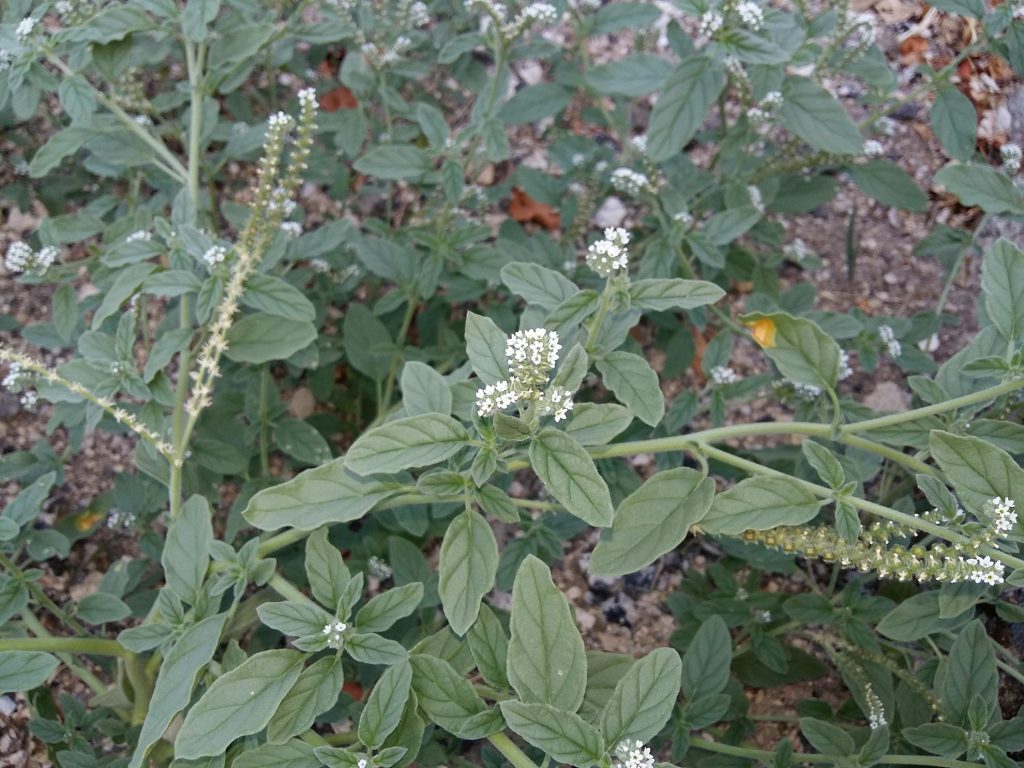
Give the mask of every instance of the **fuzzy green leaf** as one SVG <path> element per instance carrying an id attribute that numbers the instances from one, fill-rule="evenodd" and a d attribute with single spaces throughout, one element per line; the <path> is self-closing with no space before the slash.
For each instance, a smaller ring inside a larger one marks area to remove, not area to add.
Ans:
<path id="1" fill-rule="evenodd" d="M 499 559 L 498 547 L 491 527 L 481 515 L 469 510 L 453 518 L 444 536 L 440 553 L 438 590 L 449 625 L 457 635 L 464 635 L 477 619 L 483 597 L 493 588 Z"/>
<path id="2" fill-rule="evenodd" d="M 599 474 L 589 453 L 571 436 L 552 427 L 542 431 L 532 442 L 529 449 L 530 464 L 553 497 L 571 513 L 593 526 L 604 527 L 611 524 L 614 511 L 608 487 Z"/>
<path id="3" fill-rule="evenodd" d="M 653 427 L 658 425 L 665 412 L 665 403 L 657 374 L 642 356 L 623 351 L 615 351 L 598 360 L 596 366 L 609 390 L 641 420 Z"/>
<path id="4" fill-rule="evenodd" d="M 600 760 L 605 750 L 604 742 L 599 731 L 574 713 L 541 703 L 527 703 L 513 700 L 500 702 L 501 710 L 510 728 L 529 743 L 552 757 L 555 761 L 583 768 L 588 768 Z"/>
<path id="5" fill-rule="evenodd" d="M 738 535 L 747 530 L 767 530 L 775 527 L 800 525 L 809 521 L 816 515 L 821 505 L 820 501 L 794 479 L 779 477 L 752 477 L 717 495 L 708 513 L 701 522 L 701 527 L 705 532 L 718 535 Z"/>
<path id="6" fill-rule="evenodd" d="M 437 413 L 431 413 L 397 419 L 370 430 L 359 437 L 350 448 L 346 456 L 346 466 L 357 475 L 368 475 L 378 473 L 393 473 L 407 468 L 433 465 L 448 458 L 465 446 L 470 437 L 465 428 L 449 416 Z"/>

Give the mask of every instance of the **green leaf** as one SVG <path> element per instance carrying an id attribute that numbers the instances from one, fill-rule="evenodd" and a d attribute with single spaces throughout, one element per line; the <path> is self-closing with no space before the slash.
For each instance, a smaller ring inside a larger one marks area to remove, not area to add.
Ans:
<path id="1" fill-rule="evenodd" d="M 289 320 L 313 322 L 316 317 L 316 310 L 311 301 L 296 287 L 278 277 L 256 272 L 247 279 L 241 301 L 244 305 L 271 315 L 278 316 Z"/>
<path id="2" fill-rule="evenodd" d="M 227 336 L 228 346 L 225 355 L 234 362 L 257 364 L 278 360 L 285 360 L 314 341 L 317 336 L 317 329 L 311 322 L 291 320 L 264 313 L 258 312 L 244 316 L 233 325 Z"/>
<path id="3" fill-rule="evenodd" d="M 1007 340 L 1017 341 L 1024 337 L 1024 253 L 1005 238 L 1000 238 L 987 253 L 983 262 L 982 287 L 985 297 L 985 305 L 988 316 Z"/>
<path id="4" fill-rule="evenodd" d="M 214 538 L 209 505 L 205 498 L 197 494 L 189 498 L 182 507 L 180 514 L 170 525 L 161 558 L 167 584 L 179 599 L 195 606 L 199 597 L 209 563 L 209 546 Z"/>
<path id="5" fill-rule="evenodd" d="M 555 83 L 543 82 L 520 89 L 508 102 L 502 106 L 498 116 L 507 125 L 515 125 L 534 122 L 558 113 L 568 105 L 573 91 Z"/>
<path id="6" fill-rule="evenodd" d="M 966 163 L 974 153 L 976 145 L 977 114 L 970 100 L 954 86 L 939 88 L 930 111 L 930 122 L 932 129 L 945 151 L 953 158 Z"/>
<path id="7" fill-rule="evenodd" d="M 629 352 L 615 351 L 597 361 L 596 366 L 603 378 L 606 387 L 641 420 L 653 427 L 659 423 L 664 414 L 665 408 L 664 396 L 661 391 L 658 376 L 643 357 Z"/>
<path id="8" fill-rule="evenodd" d="M 611 529 L 605 531 L 592 555 L 589 568 L 592 573 L 604 576 L 619 576 L 638 570 L 675 548 L 684 538 L 690 527 L 701 521 L 711 506 L 714 497 L 715 483 L 711 478 L 703 478 L 700 472 L 687 468 L 678 468 L 656 474 L 623 500 L 615 514 Z"/>
<path id="9" fill-rule="evenodd" d="M 837 343 L 811 320 L 795 317 L 785 312 L 767 313 L 754 312 L 740 317 L 741 321 L 749 325 L 754 324 L 756 329 L 770 323 L 775 330 L 768 335 L 756 339 L 764 351 L 775 363 L 783 375 L 796 382 L 815 386 L 825 389 L 833 389 L 837 383 L 840 369 L 840 351 Z"/>
<path id="10" fill-rule="evenodd" d="M 417 179 L 432 170 L 433 162 L 431 156 L 424 151 L 409 145 L 379 145 L 372 148 L 352 165 L 360 173 L 386 180 Z"/>
<path id="11" fill-rule="evenodd" d="M 94 113 L 96 106 L 96 98 L 91 88 L 85 78 L 79 75 L 66 76 L 61 80 L 58 91 L 59 97 L 62 105 L 73 122 L 86 120 Z"/>
<path id="12" fill-rule="evenodd" d="M 216 19 L 220 8 L 220 0 L 188 0 L 182 15 L 182 28 L 184 35 L 189 42 L 198 43 L 207 39 L 208 33 L 207 27 Z"/>
<path id="13" fill-rule="evenodd" d="M 839 727 L 818 719 L 809 717 L 804 717 L 799 720 L 801 732 L 810 744 L 819 752 L 826 755 L 843 757 L 852 755 L 855 750 L 855 744 L 852 737 Z"/>
<path id="14" fill-rule="evenodd" d="M 986 705 L 989 713 L 997 712 L 998 680 L 994 648 L 980 620 L 974 620 L 958 634 L 949 654 L 943 662 L 937 680 L 937 693 L 948 722 L 968 727 L 968 710 L 974 697 L 979 695 Z"/>
<path id="15" fill-rule="evenodd" d="M 509 290 L 525 299 L 528 303 L 551 311 L 567 300 L 579 293 L 579 289 L 562 274 L 537 264 L 526 262 L 513 262 L 503 266 L 500 273 L 502 281 Z"/>
<path id="16" fill-rule="evenodd" d="M 677 279 L 648 279 L 631 281 L 629 287 L 630 300 L 633 307 L 651 311 L 665 311 L 673 309 L 687 310 L 715 303 L 725 295 L 725 291 L 713 283 L 704 281 Z"/>
<path id="17" fill-rule="evenodd" d="M 1014 499 L 1024 498 L 1024 472 L 1008 453 L 978 438 L 958 436 L 934 429 L 930 434 L 929 444 L 931 453 L 965 505 L 973 512 L 981 512 L 988 500 L 998 496 Z"/>
<path id="18" fill-rule="evenodd" d="M 404 646 L 397 642 L 373 633 L 352 633 L 347 639 L 345 647 L 351 657 L 357 661 L 366 664 L 391 666 L 399 663 L 409 656 Z"/>
<path id="19" fill-rule="evenodd" d="M 906 728 L 901 731 L 901 735 L 912 744 L 930 753 L 954 758 L 958 757 L 968 749 L 968 740 L 967 733 L 960 727 L 947 723 L 927 723 L 916 727 Z"/>
<path id="20" fill-rule="evenodd" d="M 486 605 L 481 605 L 477 619 L 467 636 L 468 644 L 478 669 L 487 683 L 500 689 L 506 689 L 510 687 L 507 676 L 508 639 L 500 622 Z"/>
<path id="21" fill-rule="evenodd" d="M 378 503 L 396 492 L 396 488 L 374 480 L 363 480 L 346 469 L 346 458 L 342 457 L 322 466 L 305 471 L 283 484 L 262 490 L 251 498 L 242 515 L 249 523 L 262 530 L 274 530 L 287 526 L 303 530 L 313 530 L 326 523 L 343 522 L 359 519 Z"/>
<path id="22" fill-rule="evenodd" d="M 465 332 L 467 355 L 476 374 L 484 384 L 492 384 L 508 378 L 507 362 L 505 357 L 506 335 L 488 318 L 471 312 L 467 312 Z"/>
<path id="23" fill-rule="evenodd" d="M 628 427 L 634 418 L 629 409 L 617 404 L 604 404 L 582 403 L 574 407 L 572 417 L 565 427 L 565 432 L 573 437 L 576 441 L 585 446 L 604 446 Z"/>
<path id="24" fill-rule="evenodd" d="M 671 717 L 681 686 L 682 663 L 677 652 L 670 648 L 658 648 L 636 662 L 618 682 L 601 715 L 601 731 L 607 744 L 619 744 L 622 740 L 648 742 L 659 733 Z"/>
<path id="25" fill-rule="evenodd" d="M 486 706 L 467 679 L 456 672 L 446 661 L 429 655 L 414 654 L 410 658 L 413 674 L 412 686 L 421 707 L 429 718 L 442 728 L 457 736 L 464 732 L 464 728 L 470 719 L 486 711 Z"/>
<path id="26" fill-rule="evenodd" d="M 29 165 L 29 173 L 31 178 L 42 178 L 55 168 L 67 157 L 75 153 L 89 140 L 97 134 L 92 128 L 73 125 L 50 135 L 45 144 L 36 151 Z"/>
<path id="27" fill-rule="evenodd" d="M 715 497 L 709 512 L 701 522 L 701 529 L 710 534 L 736 536 L 747 530 L 767 530 L 775 527 L 800 525 L 814 518 L 822 503 L 809 491 L 792 478 L 758 476 L 746 479 Z"/>
<path id="28" fill-rule="evenodd" d="M 501 710 L 509 727 L 522 738 L 559 762 L 582 768 L 587 768 L 598 762 L 604 754 L 605 746 L 599 731 L 573 712 L 567 711 L 542 703 L 527 703 L 511 700 L 500 702 Z"/>
<path id="29" fill-rule="evenodd" d="M 331 460 L 332 456 L 329 445 L 321 433 L 309 423 L 298 419 L 281 419 L 274 424 L 272 432 L 274 442 L 277 447 L 295 460 L 304 464 L 319 465 Z"/>
<path id="30" fill-rule="evenodd" d="M 231 768 L 320 768 L 321 762 L 315 757 L 313 745 L 297 739 L 280 744 L 265 744 L 238 754 L 231 762 Z M 219 764 L 175 760 L 172 764 L 172 768 L 221 768 L 223 764 L 223 755 Z"/>
<path id="31" fill-rule="evenodd" d="M 413 361 L 406 363 L 401 374 L 400 384 L 405 412 L 410 416 L 430 413 L 451 414 L 452 406 L 452 394 L 443 376 L 431 367 L 419 362 Z"/>
<path id="32" fill-rule="evenodd" d="M 323 605 L 336 607 L 350 579 L 350 573 L 345 565 L 340 551 L 329 542 L 327 527 L 322 527 L 307 538 L 305 550 L 305 570 L 314 598 Z"/>
<path id="33" fill-rule="evenodd" d="M 388 735 L 392 733 L 400 722 L 403 710 L 411 689 L 412 675 L 412 666 L 406 661 L 387 669 L 375 685 L 360 715 L 358 725 L 358 736 L 361 743 L 370 748 L 375 750 L 381 747 Z"/>
<path id="34" fill-rule="evenodd" d="M 978 19 L 982 19 L 985 15 L 986 8 L 983 0 L 936 0 L 932 5 L 937 8 L 947 12 L 972 17 Z M 972 113 L 972 122 L 975 117 Z"/>
<path id="35" fill-rule="evenodd" d="M 801 442 L 801 447 L 804 457 L 817 474 L 821 480 L 831 488 L 837 489 L 843 486 L 846 481 L 845 471 L 839 461 L 828 448 L 810 439 L 806 439 Z"/>
<path id="36" fill-rule="evenodd" d="M 695 634 L 684 656 L 681 675 L 682 689 L 687 700 L 701 699 L 721 692 L 728 683 L 732 658 L 732 643 L 728 628 L 721 616 L 715 614 L 705 620 Z"/>
<path id="37" fill-rule="evenodd" d="M 899 604 L 878 623 L 876 629 L 882 635 L 898 642 L 910 642 L 921 639 L 940 628 L 939 609 L 939 595 L 937 591 L 928 591 L 911 596 Z"/>
<path id="38" fill-rule="evenodd" d="M 297 680 L 285 696 L 268 726 L 266 739 L 273 744 L 281 744 L 309 729 L 318 715 L 330 709 L 336 703 L 344 681 L 344 670 L 339 656 L 328 656 L 318 660 L 302 671 Z"/>
<path id="39" fill-rule="evenodd" d="M 590 34 L 608 34 L 632 27 L 644 27 L 652 24 L 659 19 L 660 13 L 659 9 L 652 4 L 639 2 L 628 2 L 624 1 L 602 6 L 593 17 L 593 26 L 590 30 Z"/>
<path id="40" fill-rule="evenodd" d="M 1024 194 L 1016 188 L 1010 178 L 1003 172 L 987 165 L 971 164 L 951 164 L 941 169 L 934 177 L 934 181 L 945 186 L 948 191 L 956 195 L 965 206 L 979 206 L 987 213 L 995 214 L 1004 213 L 1019 215 L 1024 214 Z"/>
<path id="41" fill-rule="evenodd" d="M 108 6 L 98 14 L 89 19 L 88 23 L 76 25 L 63 32 L 69 42 L 88 42 L 98 44 L 104 44 L 123 39 L 133 32 L 152 28 L 152 23 L 143 9 L 132 5 Z"/>
<path id="42" fill-rule="evenodd" d="M 863 164 L 850 165 L 847 169 L 853 179 L 865 194 L 886 206 L 914 212 L 924 212 L 928 205 L 928 198 L 903 168 L 890 161 L 882 159 L 875 159 Z"/>
<path id="43" fill-rule="evenodd" d="M 333 605 L 330 612 L 321 607 L 308 602 L 287 600 L 263 603 L 257 607 L 257 614 L 264 624 L 288 636 L 299 638 L 319 634 L 325 625 L 334 619 Z"/>
<path id="44" fill-rule="evenodd" d="M 593 526 L 604 527 L 611 524 L 614 510 L 608 488 L 598 472 L 589 454 L 574 438 L 553 428 L 546 428 L 531 442 L 529 450 L 530 464 L 553 497 L 571 513 Z"/>
<path id="45" fill-rule="evenodd" d="M 398 351 L 388 330 L 377 316 L 369 309 L 361 304 L 354 304 L 347 307 L 343 325 L 343 335 L 346 357 L 355 369 L 377 382 L 383 381 L 387 376 Z"/>
<path id="46" fill-rule="evenodd" d="M 217 647 L 227 614 L 221 614 L 207 618 L 192 626 L 181 636 L 168 653 L 160 666 L 150 703 L 129 768 L 141 768 L 149 749 L 164 733 L 176 715 L 189 703 L 197 675 L 212 658 Z"/>
<path id="47" fill-rule="evenodd" d="M 545 703 L 567 711 L 576 711 L 583 699 L 586 686 L 586 660 L 582 638 L 574 623 L 572 611 L 565 597 L 552 580 L 547 566 L 531 554 L 525 558 L 516 575 L 513 590 L 507 675 L 521 701 Z"/>
<path id="48" fill-rule="evenodd" d="M 415 582 L 392 588 L 373 597 L 358 612 L 355 619 L 355 625 L 360 632 L 381 632 L 387 630 L 397 621 L 411 614 L 421 603 L 424 592 L 423 583 Z"/>
<path id="49" fill-rule="evenodd" d="M 114 595 L 101 592 L 96 592 L 82 598 L 76 605 L 76 615 L 84 622 L 96 625 L 114 621 L 118 621 L 127 617 L 132 613 L 130 607 Z"/>
<path id="50" fill-rule="evenodd" d="M 647 152 L 653 162 L 661 162 L 675 156 L 693 137 L 705 118 L 710 107 L 714 104 L 727 81 L 722 66 L 710 58 L 702 56 L 693 56 L 683 61 L 668 77 L 663 86 L 649 122 Z"/>
<path id="51" fill-rule="evenodd" d="M 393 473 L 407 468 L 433 465 L 447 459 L 463 448 L 469 439 L 469 435 L 462 425 L 449 416 L 437 413 L 432 413 L 397 419 L 370 430 L 359 437 L 351 446 L 346 456 L 346 462 L 349 469 L 360 476 L 378 473 Z"/>
<path id="52" fill-rule="evenodd" d="M 94 312 L 91 325 L 92 330 L 97 330 L 107 318 L 114 316 L 119 310 L 122 304 L 132 296 L 142 283 L 144 279 L 156 269 L 156 264 L 144 263 L 129 266 L 119 270 L 114 282 L 106 291 L 99 308 Z"/>
<path id="53" fill-rule="evenodd" d="M 646 53 L 637 53 L 619 60 L 590 68 L 585 72 L 584 79 L 587 86 L 602 95 L 619 95 L 631 97 L 644 96 L 661 88 L 672 68 L 671 63 L 662 57 Z"/>
<path id="54" fill-rule="evenodd" d="M 449 625 L 457 635 L 464 635 L 476 621 L 483 597 L 493 588 L 499 559 L 498 548 L 492 529 L 483 517 L 469 509 L 452 520 L 445 534 L 440 551 L 438 590 Z"/>
<path id="55" fill-rule="evenodd" d="M 863 139 L 857 127 L 843 108 L 827 90 L 812 79 L 796 76 L 788 76 L 783 87 L 783 104 L 779 113 L 783 126 L 816 149 L 840 155 L 857 155 L 863 150 Z"/>
<path id="56" fill-rule="evenodd" d="M 223 753 L 235 739 L 258 732 L 267 726 L 281 702 L 297 680 L 302 670 L 303 654 L 290 650 L 269 650 L 254 655 L 216 680 L 188 713 L 176 738 L 175 749 L 177 757 L 191 759 Z"/>
<path id="57" fill-rule="evenodd" d="M 59 663 L 55 657 L 47 653 L 26 651 L 2 651 L 0 655 L 0 693 L 27 692 L 46 682 L 56 669 Z"/>

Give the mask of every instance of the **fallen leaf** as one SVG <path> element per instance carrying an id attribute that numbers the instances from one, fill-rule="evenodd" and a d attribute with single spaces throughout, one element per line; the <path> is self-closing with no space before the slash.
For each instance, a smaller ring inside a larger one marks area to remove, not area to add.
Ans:
<path id="1" fill-rule="evenodd" d="M 520 188 L 513 186 L 511 199 L 508 209 L 509 216 L 519 223 L 533 222 L 551 231 L 557 230 L 560 226 L 560 214 L 550 206 L 536 201 Z"/>
<path id="2" fill-rule="evenodd" d="M 697 382 L 702 386 L 706 383 L 706 377 L 703 371 L 703 357 L 708 343 L 700 329 L 691 325 L 690 328 L 695 347 L 693 358 L 691 362 L 691 369 Z"/>
<path id="3" fill-rule="evenodd" d="M 323 111 L 330 112 L 335 112 L 344 109 L 350 109 L 358 106 L 358 102 L 351 90 L 343 85 L 320 96 L 320 107 Z"/>
<path id="4" fill-rule="evenodd" d="M 899 45 L 901 63 L 905 66 L 918 63 L 923 63 L 925 60 L 925 54 L 929 48 L 929 41 L 919 36 L 912 36 L 902 41 Z"/>

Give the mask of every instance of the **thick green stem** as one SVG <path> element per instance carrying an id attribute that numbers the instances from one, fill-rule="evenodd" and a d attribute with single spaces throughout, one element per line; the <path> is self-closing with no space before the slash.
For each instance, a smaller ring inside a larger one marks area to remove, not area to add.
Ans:
<path id="1" fill-rule="evenodd" d="M 487 737 L 489 742 L 512 764 L 514 768 L 538 768 L 536 764 L 503 732 L 499 732 Z"/>
<path id="2" fill-rule="evenodd" d="M 133 655 L 125 661 L 125 670 L 133 690 L 133 704 L 131 716 L 132 725 L 139 725 L 143 723 L 147 715 L 153 692 L 153 680 L 147 675 L 146 662 L 139 656 Z"/>
<path id="3" fill-rule="evenodd" d="M 61 661 L 79 677 L 94 693 L 99 694 L 103 693 L 107 690 L 107 686 L 89 670 L 77 663 L 73 656 L 69 653 L 55 650 L 56 654 Z M 35 615 L 28 611 L 24 611 L 21 615 L 21 620 L 30 631 L 35 634 L 36 638 L 28 640 L 48 640 L 57 639 L 52 637 Z M 7 650 L 18 650 L 13 647 Z M 27 650 L 41 650 L 36 648 Z"/>
<path id="4" fill-rule="evenodd" d="M 0 638 L 0 651 L 33 651 L 63 653 L 79 653 L 104 656 L 112 656 L 127 659 L 131 658 L 135 655 L 123 648 L 117 641 L 98 638 L 69 638 L 46 636 L 40 636 L 32 638 Z"/>
<path id="5" fill-rule="evenodd" d="M 268 581 L 267 585 L 287 600 L 313 605 L 316 604 L 280 574 L 276 574 Z"/>
<path id="6" fill-rule="evenodd" d="M 259 404 L 259 446 L 261 473 L 264 478 L 270 477 L 269 451 L 269 391 L 271 380 L 269 366 L 265 365 L 261 368 L 260 381 Z"/>

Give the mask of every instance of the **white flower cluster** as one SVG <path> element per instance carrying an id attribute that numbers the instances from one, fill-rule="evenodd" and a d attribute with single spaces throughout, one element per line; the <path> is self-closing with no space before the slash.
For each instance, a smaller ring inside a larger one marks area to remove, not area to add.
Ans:
<path id="1" fill-rule="evenodd" d="M 748 74 L 741 60 L 734 55 L 730 54 L 723 58 L 723 64 L 731 77 L 739 83 L 748 88 L 750 87 L 750 82 Z"/>
<path id="2" fill-rule="evenodd" d="M 795 394 L 799 397 L 806 400 L 813 400 L 819 398 L 822 394 L 822 390 L 818 387 L 814 385 L 797 382 L 787 378 L 782 378 L 784 383 L 790 385 L 793 389 Z"/>
<path id="3" fill-rule="evenodd" d="M 513 406 L 520 401 L 532 401 L 541 415 L 553 414 L 556 422 L 563 420 L 573 407 L 571 391 L 554 387 L 542 392 L 559 357 L 558 353 L 561 348 L 557 332 L 537 328 L 517 332 L 507 339 L 505 352 L 511 378 L 486 386 L 476 392 L 477 413 L 481 417 L 489 416 Z"/>
<path id="4" fill-rule="evenodd" d="M 887 325 L 881 325 L 878 330 L 879 335 L 882 341 L 886 346 L 886 350 L 889 356 L 894 359 L 900 357 L 902 350 L 901 343 L 895 337 L 893 329 Z"/>
<path id="5" fill-rule="evenodd" d="M 507 21 L 508 11 L 506 4 L 493 0 L 465 0 L 466 9 L 481 15 L 483 29 L 487 29 L 496 21 L 501 25 L 500 34 L 506 40 L 511 40 L 521 35 L 535 25 L 548 25 L 556 23 L 559 17 L 558 11 L 552 4 L 545 2 L 533 2 L 521 10 L 511 21 Z"/>
<path id="6" fill-rule="evenodd" d="M 15 31 L 15 35 L 20 42 L 25 42 L 32 34 L 36 26 L 37 22 L 32 16 L 26 16 L 18 24 Z"/>
<path id="7" fill-rule="evenodd" d="M 203 254 L 202 259 L 208 269 L 212 270 L 216 266 L 224 263 L 227 255 L 227 249 L 223 246 L 213 245 Z"/>
<path id="8" fill-rule="evenodd" d="M 764 19 L 764 14 L 763 10 L 757 3 L 752 0 L 742 0 L 736 5 L 736 10 L 742 20 L 751 30 L 756 31 L 760 30 L 763 25 Z"/>
<path id="9" fill-rule="evenodd" d="M 631 140 L 631 144 L 636 150 L 642 154 L 646 154 L 647 150 L 647 144 L 648 140 L 646 134 L 641 134 L 633 137 Z"/>
<path id="10" fill-rule="evenodd" d="M 55 5 L 55 10 L 62 16 L 66 16 L 72 13 L 74 9 L 74 6 L 70 0 L 59 0 Z"/>
<path id="11" fill-rule="evenodd" d="M 327 646 L 334 649 L 340 649 L 344 641 L 344 633 L 348 628 L 347 624 L 337 619 L 324 625 L 322 633 L 327 639 Z"/>
<path id="12" fill-rule="evenodd" d="M 318 108 L 318 103 L 315 88 L 305 88 L 307 89 L 300 90 L 297 95 L 299 102 L 301 108 Z"/>
<path id="13" fill-rule="evenodd" d="M 126 237 L 124 243 L 140 242 L 148 242 L 152 240 L 152 234 L 146 230 L 137 230 Z"/>
<path id="14" fill-rule="evenodd" d="M 752 107 L 747 110 L 747 116 L 750 121 L 756 125 L 766 123 L 776 111 L 782 106 L 783 97 L 780 91 L 770 91 L 760 100 L 756 106 Z"/>
<path id="15" fill-rule="evenodd" d="M 850 361 L 849 353 L 845 350 L 840 349 L 840 369 L 838 377 L 839 382 L 845 380 L 854 374 Z"/>
<path id="16" fill-rule="evenodd" d="M 764 215 L 766 211 L 762 194 L 759 187 L 750 184 L 747 188 L 749 198 L 752 206 L 759 214 Z"/>
<path id="17" fill-rule="evenodd" d="M 24 408 L 29 409 L 35 406 L 38 400 L 37 394 L 31 387 L 32 382 L 31 374 L 26 373 L 18 362 L 12 362 L 6 375 L 0 385 L 9 390 L 19 394 L 19 402 Z"/>
<path id="18" fill-rule="evenodd" d="M 409 7 L 408 14 L 409 22 L 416 27 L 421 27 L 426 25 L 430 22 L 430 17 L 428 9 L 425 3 L 418 0 Z"/>
<path id="19" fill-rule="evenodd" d="M 722 14 L 710 9 L 703 13 L 700 19 L 698 30 L 699 34 L 706 37 L 710 37 L 721 28 L 724 22 Z"/>
<path id="20" fill-rule="evenodd" d="M 620 227 L 609 227 L 604 230 L 604 238 L 593 243 L 589 246 L 586 258 L 587 265 L 600 276 L 607 278 L 618 270 L 628 268 L 628 251 L 627 246 L 630 240 L 628 231 Z"/>
<path id="21" fill-rule="evenodd" d="M 740 379 L 735 370 L 727 366 L 715 366 L 710 373 L 713 383 L 717 385 L 724 385 L 736 383 Z"/>
<path id="22" fill-rule="evenodd" d="M 884 147 L 879 141 L 872 139 L 867 139 L 863 145 L 862 152 L 866 157 L 871 158 L 880 157 L 884 152 Z"/>
<path id="23" fill-rule="evenodd" d="M 864 693 L 866 702 L 868 705 L 868 719 L 870 728 L 872 731 L 888 725 L 884 705 L 880 698 L 874 691 L 870 682 L 865 685 Z"/>
<path id="24" fill-rule="evenodd" d="M 303 228 L 301 223 L 293 221 L 285 221 L 280 226 L 280 228 L 285 235 L 291 238 L 297 238 L 303 234 Z"/>
<path id="25" fill-rule="evenodd" d="M 610 182 L 612 186 L 616 191 L 633 196 L 636 196 L 643 192 L 651 190 L 652 186 L 648 177 L 644 174 L 625 167 L 621 167 L 613 171 L 610 178 Z"/>
<path id="26" fill-rule="evenodd" d="M 392 570 L 388 563 L 379 556 L 374 555 L 367 559 L 366 567 L 368 574 L 382 581 L 392 577 Z"/>
<path id="27" fill-rule="evenodd" d="M 36 252 L 26 243 L 22 241 L 16 241 L 9 246 L 5 257 L 5 268 L 11 273 L 20 272 L 43 276 L 59 255 L 59 250 L 53 246 L 45 246 Z"/>
<path id="28" fill-rule="evenodd" d="M 292 117 L 283 111 L 279 111 L 274 114 L 269 116 L 268 121 L 268 127 L 273 128 L 281 128 L 285 130 L 290 129 L 294 122 Z"/>
<path id="29" fill-rule="evenodd" d="M 316 257 L 310 260 L 310 265 L 315 272 L 319 274 L 328 274 L 332 270 L 330 265 L 324 258 Z"/>
<path id="30" fill-rule="evenodd" d="M 962 561 L 971 568 L 966 575 L 966 579 L 980 584 L 986 584 L 991 586 L 1001 584 L 1004 580 L 1003 576 L 1005 567 L 1001 561 L 993 561 L 990 556 L 983 557 L 972 557 Z"/>
<path id="31" fill-rule="evenodd" d="M 411 39 L 405 36 L 398 36 L 390 46 L 382 47 L 372 42 L 367 42 L 362 45 L 361 49 L 371 65 L 378 68 L 397 63 L 401 58 L 402 54 L 410 48 L 412 44 Z"/>
<path id="32" fill-rule="evenodd" d="M 1015 505 L 1015 500 L 1008 498 L 995 497 L 988 502 L 988 510 L 992 518 L 992 526 L 996 534 L 1002 534 L 1009 533 L 1017 525 L 1018 519 L 1018 514 L 1014 511 Z"/>
<path id="33" fill-rule="evenodd" d="M 811 255 L 811 251 L 805 242 L 802 238 L 796 238 L 793 243 L 784 247 L 784 254 L 797 263 L 802 263 Z"/>
<path id="34" fill-rule="evenodd" d="M 694 216 L 684 209 L 674 214 L 673 219 L 681 224 L 685 229 L 689 229 L 694 223 Z"/>
<path id="35" fill-rule="evenodd" d="M 0 49 L 0 73 L 9 70 L 14 60 L 14 56 L 12 52 L 6 49 Z"/>
<path id="36" fill-rule="evenodd" d="M 117 530 L 126 530 L 132 528 L 136 522 L 137 518 L 135 514 L 131 512 L 122 511 L 118 509 L 112 509 L 108 515 L 105 525 L 108 529 Z"/>
<path id="37" fill-rule="evenodd" d="M 618 760 L 613 764 L 613 768 L 653 768 L 655 760 L 649 748 L 644 746 L 642 741 L 638 740 L 633 742 L 623 741 L 615 747 L 615 754 Z"/>
<path id="38" fill-rule="evenodd" d="M 1015 174 L 1020 170 L 1022 161 L 1022 148 L 1017 144 L 1013 143 L 1004 144 L 1000 149 L 1003 169 L 1010 174 Z"/>

